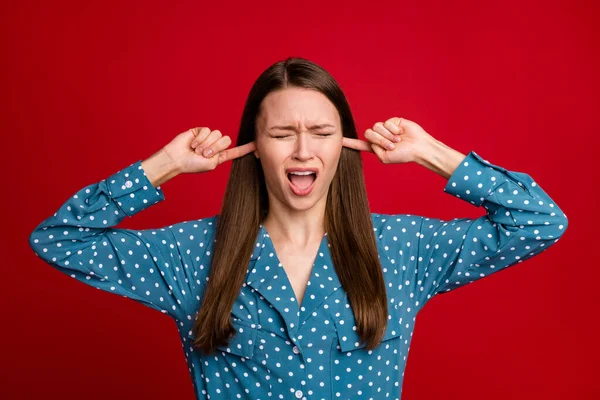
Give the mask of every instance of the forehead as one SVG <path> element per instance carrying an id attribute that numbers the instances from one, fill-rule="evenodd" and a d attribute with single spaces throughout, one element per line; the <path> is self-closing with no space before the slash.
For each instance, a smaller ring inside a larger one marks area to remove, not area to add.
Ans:
<path id="1" fill-rule="evenodd" d="M 260 122 L 263 127 L 269 128 L 275 125 L 291 125 L 299 127 L 303 127 L 321 124 L 329 124 L 339 127 L 339 115 L 334 105 L 325 95 L 318 91 L 310 89 L 292 87 L 269 93 L 263 100 L 261 109 Z"/>

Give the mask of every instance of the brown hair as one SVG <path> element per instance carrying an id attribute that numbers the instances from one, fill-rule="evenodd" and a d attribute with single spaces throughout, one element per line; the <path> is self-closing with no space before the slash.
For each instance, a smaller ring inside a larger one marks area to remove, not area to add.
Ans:
<path id="1" fill-rule="evenodd" d="M 378 345 L 386 329 L 387 317 L 386 289 L 379 259 L 364 180 L 361 156 L 359 151 L 344 147 L 341 152 L 337 170 L 328 192 L 324 222 L 335 270 L 348 297 L 356 319 L 357 333 L 370 350 Z M 227 345 L 229 336 L 236 332 L 230 321 L 232 308 L 244 281 L 248 265 L 240 260 L 249 260 L 261 225 L 269 210 L 267 190 L 260 160 L 250 153 L 233 161 L 216 229 L 212 263 L 208 282 L 193 330 L 195 337 L 193 346 L 208 354 L 212 353 L 218 345 Z M 256 120 L 260 113 L 262 100 L 271 92 L 289 87 L 309 88 L 321 92 L 334 104 L 340 116 L 343 136 L 357 139 L 357 133 L 350 107 L 339 85 L 326 70 L 314 63 L 302 58 L 289 58 L 272 65 L 262 73 L 251 88 L 243 112 L 236 145 L 240 146 L 256 140 Z"/>

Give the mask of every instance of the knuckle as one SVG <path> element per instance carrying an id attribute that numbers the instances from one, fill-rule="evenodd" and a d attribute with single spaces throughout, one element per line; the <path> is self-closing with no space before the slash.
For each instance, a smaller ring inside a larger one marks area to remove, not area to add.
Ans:
<path id="1" fill-rule="evenodd" d="M 389 120 L 384 123 L 384 127 L 389 130 L 393 132 L 397 130 L 395 124 L 390 120 Z"/>
<path id="2" fill-rule="evenodd" d="M 383 127 L 383 123 L 381 122 L 377 122 L 373 125 L 373 129 L 376 129 L 377 127 L 381 127 L 379 128 Z"/>
<path id="3" fill-rule="evenodd" d="M 221 152 L 226 148 L 228 147 L 231 141 L 230 140 L 227 136 L 224 136 L 224 137 L 212 144 L 210 148 L 213 150 L 213 155 L 217 155 L 216 154 Z"/>

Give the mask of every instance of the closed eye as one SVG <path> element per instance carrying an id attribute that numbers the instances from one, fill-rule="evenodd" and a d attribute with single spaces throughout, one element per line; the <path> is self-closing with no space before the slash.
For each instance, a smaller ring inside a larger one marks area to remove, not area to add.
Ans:
<path id="1" fill-rule="evenodd" d="M 325 137 L 333 135 L 334 134 L 328 133 L 330 134 L 317 134 L 318 136 Z M 287 135 L 283 136 L 273 136 L 273 138 L 285 138 L 290 136 L 291 135 Z"/>

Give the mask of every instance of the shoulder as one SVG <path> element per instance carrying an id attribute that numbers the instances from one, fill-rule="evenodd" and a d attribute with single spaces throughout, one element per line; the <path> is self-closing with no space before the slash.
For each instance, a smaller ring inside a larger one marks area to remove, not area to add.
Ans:
<path id="1" fill-rule="evenodd" d="M 181 239 L 186 238 L 195 242 L 199 240 L 207 240 L 212 238 L 216 230 L 216 226 L 218 217 L 218 214 L 213 216 L 179 222 L 168 226 L 177 240 Z"/>
<path id="2" fill-rule="evenodd" d="M 371 217 L 375 236 L 378 241 L 387 236 L 399 234 L 416 234 L 420 228 L 423 220 L 423 216 L 408 214 L 393 214 L 371 213 Z"/>

